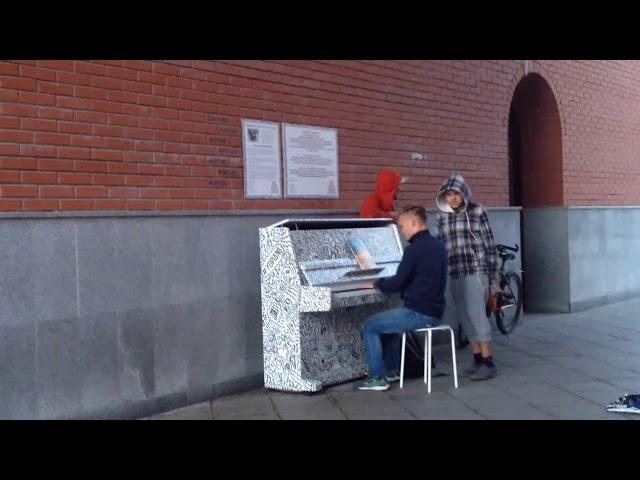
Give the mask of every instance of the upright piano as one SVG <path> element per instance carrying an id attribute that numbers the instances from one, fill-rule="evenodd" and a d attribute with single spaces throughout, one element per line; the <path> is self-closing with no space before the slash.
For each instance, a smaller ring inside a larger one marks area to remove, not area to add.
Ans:
<path id="1" fill-rule="evenodd" d="M 374 289 L 364 288 L 365 284 L 380 278 L 394 275 L 402 257 L 403 249 L 396 225 L 391 219 L 287 219 L 259 230 L 264 374 L 265 388 L 295 392 L 318 392 L 325 386 L 343 382 L 366 375 L 366 362 L 361 333 L 362 322 L 375 313 L 392 308 L 398 301 Z M 370 253 L 376 268 L 362 269 L 349 245 L 349 239 L 358 238 Z"/>

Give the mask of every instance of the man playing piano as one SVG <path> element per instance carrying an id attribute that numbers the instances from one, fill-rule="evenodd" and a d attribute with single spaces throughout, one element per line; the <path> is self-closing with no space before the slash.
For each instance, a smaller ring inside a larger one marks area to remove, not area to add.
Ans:
<path id="1" fill-rule="evenodd" d="M 413 206 L 405 209 L 398 217 L 397 224 L 402 234 L 409 243 L 405 250 L 395 276 L 378 280 L 366 286 L 378 289 L 384 293 L 400 293 L 405 306 L 373 315 L 363 323 L 362 330 L 368 365 L 368 378 L 358 389 L 363 390 L 383 391 L 390 388 L 390 382 L 399 380 L 398 372 L 400 365 L 400 345 L 402 332 L 419 328 L 439 325 L 444 310 L 447 273 L 447 253 L 443 243 L 428 232 L 425 207 Z M 381 336 L 386 336 L 383 349 Z"/>

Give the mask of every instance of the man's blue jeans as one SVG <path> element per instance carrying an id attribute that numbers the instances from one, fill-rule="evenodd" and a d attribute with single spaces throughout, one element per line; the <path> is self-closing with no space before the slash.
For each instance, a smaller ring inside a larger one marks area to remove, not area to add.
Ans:
<path id="1" fill-rule="evenodd" d="M 440 325 L 440 320 L 414 311 L 407 308 L 401 307 L 376 314 L 365 321 L 362 326 L 363 340 L 366 352 L 368 367 L 368 374 L 370 378 L 382 378 L 390 370 L 400 371 L 401 334 L 406 331 Z"/>

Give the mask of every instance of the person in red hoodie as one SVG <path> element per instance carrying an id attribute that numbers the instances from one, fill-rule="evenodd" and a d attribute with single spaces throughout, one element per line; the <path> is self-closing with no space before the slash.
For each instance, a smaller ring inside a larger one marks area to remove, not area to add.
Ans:
<path id="1" fill-rule="evenodd" d="M 365 198 L 362 203 L 360 210 L 360 218 L 396 218 L 397 214 L 395 210 L 394 202 L 397 198 L 400 190 L 400 185 L 406 181 L 406 178 L 402 176 L 394 170 L 383 170 L 378 173 L 376 181 L 376 191 Z"/>

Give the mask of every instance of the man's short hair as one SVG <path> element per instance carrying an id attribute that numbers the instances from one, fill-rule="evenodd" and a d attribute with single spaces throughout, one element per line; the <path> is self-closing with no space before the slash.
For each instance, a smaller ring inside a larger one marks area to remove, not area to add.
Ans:
<path id="1" fill-rule="evenodd" d="M 427 216 L 426 209 L 422 206 L 410 206 L 403 209 L 402 215 L 406 214 L 410 214 L 414 216 L 419 219 L 422 223 L 426 225 L 427 221 Z"/>

